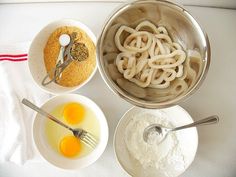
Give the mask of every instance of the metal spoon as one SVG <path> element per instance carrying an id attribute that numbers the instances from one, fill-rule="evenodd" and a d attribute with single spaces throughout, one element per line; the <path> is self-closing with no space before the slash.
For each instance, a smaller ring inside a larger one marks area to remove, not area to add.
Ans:
<path id="1" fill-rule="evenodd" d="M 69 44 L 71 40 L 70 36 L 67 34 L 62 34 L 61 36 L 60 34 L 59 41 L 61 47 L 60 48 L 59 54 L 57 59 L 56 64 L 57 67 L 61 65 L 64 61 L 64 56 L 65 48 L 68 44 L 69 46 Z M 54 78 L 57 74 L 57 72 L 61 72 L 56 70 L 54 74 Z M 63 73 L 60 73 L 59 78 L 61 78 L 62 74 Z"/>
<path id="2" fill-rule="evenodd" d="M 64 70 L 68 65 L 72 63 L 72 61 L 77 61 L 79 62 L 85 60 L 89 57 L 89 53 L 88 49 L 85 44 L 77 42 L 75 42 L 77 34 L 78 33 L 74 32 L 70 35 L 70 41 L 68 45 L 67 45 L 63 54 L 63 58 L 67 58 L 61 64 L 57 64 L 56 67 L 49 71 L 42 81 L 42 85 L 45 86 L 51 83 L 52 82 L 58 83 L 58 81 L 57 81 Z M 54 77 L 51 79 L 50 80 L 50 76 L 53 72 L 54 73 Z"/>
<path id="3" fill-rule="evenodd" d="M 184 129 L 201 125 L 205 125 L 217 123 L 219 122 L 219 117 L 217 115 L 213 115 L 195 122 L 182 126 L 174 128 L 168 128 L 158 124 L 153 124 L 145 128 L 143 135 L 143 138 L 145 142 L 148 142 L 149 138 L 153 135 L 158 136 L 156 137 L 155 137 L 157 141 L 154 141 L 158 144 L 162 142 L 170 132 L 176 131 Z"/>
<path id="4" fill-rule="evenodd" d="M 60 62 L 63 63 L 64 59 L 63 55 L 65 50 L 65 46 L 66 48 L 67 44 L 68 46 L 71 40 L 70 36 L 67 34 L 62 34 L 61 36 L 60 34 L 59 41 L 61 47 L 59 53 L 58 58 L 56 62 L 56 63 Z"/>
<path id="5" fill-rule="evenodd" d="M 70 53 L 72 46 L 74 43 L 76 36 L 77 33 L 73 32 L 70 36 L 70 41 L 65 50 L 63 54 L 63 58 L 68 58 L 64 62 L 60 64 L 56 64 L 56 67 L 51 69 L 47 74 L 42 81 L 42 85 L 45 86 L 53 82 L 57 82 L 57 78 L 60 76 L 63 71 L 71 62 L 71 57 Z M 53 72 L 54 76 L 52 79 L 50 79 L 50 76 Z"/>

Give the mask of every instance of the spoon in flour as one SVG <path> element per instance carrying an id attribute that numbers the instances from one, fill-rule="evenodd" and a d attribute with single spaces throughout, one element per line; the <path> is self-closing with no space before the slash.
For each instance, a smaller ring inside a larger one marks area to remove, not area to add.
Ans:
<path id="1" fill-rule="evenodd" d="M 162 142 L 170 132 L 176 131 L 184 129 L 201 125 L 205 125 L 217 123 L 219 122 L 219 118 L 217 115 L 213 115 L 195 122 L 182 126 L 174 128 L 168 128 L 163 126 L 159 124 L 151 124 L 150 126 L 146 127 L 143 134 L 143 138 L 145 142 L 152 144 L 153 140 L 154 140 L 155 143 L 158 144 Z"/>

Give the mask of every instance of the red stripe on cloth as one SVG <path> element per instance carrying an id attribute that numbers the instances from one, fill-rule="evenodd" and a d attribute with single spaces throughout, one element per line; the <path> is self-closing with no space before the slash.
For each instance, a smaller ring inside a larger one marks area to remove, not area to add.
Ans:
<path id="1" fill-rule="evenodd" d="M 14 57 L 12 58 L 17 57 L 27 57 L 29 55 L 27 54 L 19 54 L 15 55 L 7 54 L 0 54 L 0 57 Z"/>
<path id="2" fill-rule="evenodd" d="M 11 61 L 16 62 L 25 61 L 28 59 L 26 58 L 14 58 L 16 59 L 10 58 L 0 58 L 0 61 Z"/>

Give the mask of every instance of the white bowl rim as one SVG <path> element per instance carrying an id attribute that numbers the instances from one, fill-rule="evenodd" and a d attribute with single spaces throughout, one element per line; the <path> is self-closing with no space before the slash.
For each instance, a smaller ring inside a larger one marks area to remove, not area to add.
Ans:
<path id="1" fill-rule="evenodd" d="M 144 109 L 149 110 L 146 108 L 142 108 L 137 106 L 133 106 L 127 110 L 122 116 L 119 121 L 115 129 L 113 137 L 113 151 L 115 155 L 116 160 L 121 168 L 122 168 L 124 172 L 126 172 L 127 175 L 131 176 L 133 175 L 129 173 L 125 168 L 121 162 L 116 151 L 116 148 L 115 144 L 116 140 L 117 130 L 123 120 L 128 113 L 129 112 L 136 108 L 140 109 Z M 193 155 L 194 157 L 188 165 L 188 166 L 179 176 L 181 175 L 190 167 L 194 160 L 196 156 L 198 148 L 199 141 L 198 132 L 196 127 L 193 127 L 194 131 L 195 131 L 197 136 L 196 141 L 197 146 L 196 147 L 195 153 Z M 167 107 L 169 108 L 155 109 L 158 110 L 167 109 L 172 107 L 176 107 L 177 109 L 181 109 L 187 114 L 188 114 L 191 119 L 188 120 L 194 121 L 191 115 L 182 107 L 178 105 L 174 105 L 176 106 Z M 151 110 L 153 110 L 152 108 Z"/>
<path id="2" fill-rule="evenodd" d="M 33 39 L 30 45 L 28 53 L 28 58 L 27 62 L 29 71 L 30 71 L 30 75 L 35 84 L 43 91 L 53 95 L 57 95 L 71 93 L 81 88 L 85 85 L 92 79 L 96 72 L 98 67 L 98 58 L 96 54 L 96 64 L 95 67 L 93 71 L 90 75 L 85 81 L 78 85 L 73 87 L 66 87 L 72 89 L 63 92 L 57 93 L 49 90 L 44 86 L 43 86 L 36 81 L 33 76 L 30 65 L 31 55 L 31 49 L 32 45 L 35 41 L 38 35 L 42 33 L 44 29 L 45 29 L 51 25 L 54 24 L 64 21 L 65 22 L 74 22 L 78 24 L 78 28 L 79 27 L 86 32 L 86 33 L 91 39 L 94 42 L 95 48 L 97 43 L 97 38 L 90 28 L 88 26 L 81 22 L 75 19 L 68 18 L 64 18 L 62 19 L 53 21 L 44 26 L 36 35 Z M 96 51 L 94 52 L 96 53 Z M 63 87 L 62 85 L 61 87 Z"/>
<path id="3" fill-rule="evenodd" d="M 42 103 L 39 107 L 41 108 L 46 104 L 52 100 L 58 97 L 70 96 L 74 96 L 79 97 L 82 99 L 85 99 L 91 102 L 93 102 L 96 107 L 100 110 L 103 115 L 104 122 L 105 124 L 106 130 L 104 130 L 105 134 L 103 132 L 103 135 L 100 129 L 100 136 L 105 136 L 105 142 L 106 142 L 101 149 L 98 156 L 94 157 L 92 161 L 89 162 L 89 163 L 77 168 L 63 168 L 47 160 L 44 156 L 40 151 L 38 147 L 37 143 L 35 140 L 35 128 L 36 118 L 39 113 L 35 112 L 34 111 L 33 117 L 32 130 L 32 134 L 33 144 L 34 148 L 43 161 L 52 166 L 66 171 L 70 171 L 72 170 L 77 171 L 83 168 L 85 168 L 93 164 L 94 163 L 101 157 L 105 150 L 107 146 L 109 137 L 109 129 L 106 117 L 101 108 L 91 99 L 85 96 L 79 94 L 75 94 L 71 93 L 69 94 L 55 95 L 51 97 Z M 87 155 L 86 156 L 86 157 L 91 155 L 91 153 Z"/>

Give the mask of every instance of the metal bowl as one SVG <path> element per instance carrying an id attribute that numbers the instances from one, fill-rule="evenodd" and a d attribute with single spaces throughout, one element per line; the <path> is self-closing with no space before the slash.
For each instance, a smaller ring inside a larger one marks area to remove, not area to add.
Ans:
<path id="1" fill-rule="evenodd" d="M 198 23 L 190 13 L 180 5 L 168 1 L 158 0 L 143 0 L 139 1 L 134 1 L 123 5 L 117 9 L 104 25 L 102 32 L 98 41 L 97 49 L 99 69 L 104 80 L 111 90 L 132 104 L 140 107 L 149 108 L 162 108 L 171 106 L 177 104 L 192 95 L 199 87 L 206 76 L 210 63 L 210 44 L 207 36 Z M 129 81 L 124 79 L 119 82 L 115 79 L 116 73 L 110 72 L 109 63 L 114 63 L 118 50 L 115 45 L 114 41 L 114 37 L 117 30 L 121 25 L 125 25 L 134 27 L 143 20 L 148 20 L 157 25 L 165 26 L 173 40 L 181 44 L 184 49 L 196 50 L 200 53 L 202 61 L 202 66 L 198 76 L 194 84 L 184 93 L 168 99 L 168 96 L 164 96 L 160 97 L 158 89 L 142 88 Z"/>

